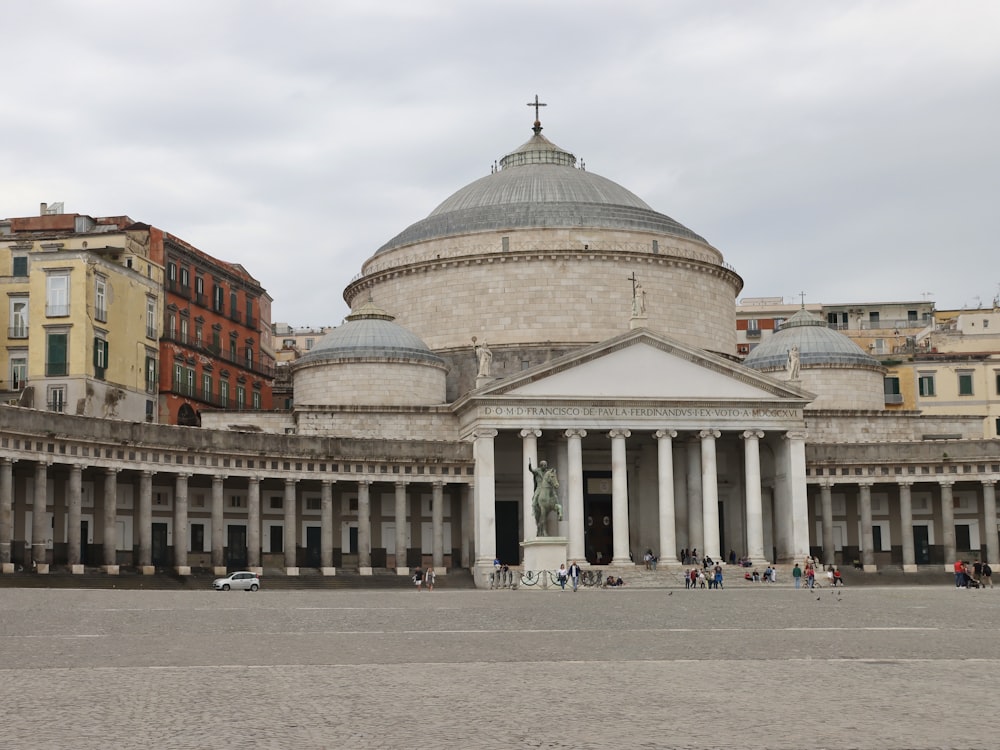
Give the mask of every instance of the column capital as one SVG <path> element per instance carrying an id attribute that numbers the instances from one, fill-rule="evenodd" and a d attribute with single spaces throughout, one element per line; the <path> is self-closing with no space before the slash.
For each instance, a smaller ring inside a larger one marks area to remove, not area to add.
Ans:
<path id="1" fill-rule="evenodd" d="M 824 490 L 830 491 L 834 485 L 834 483 L 831 479 L 827 478 L 819 481 L 818 483 L 821 489 Z"/>
<path id="2" fill-rule="evenodd" d="M 186 472 L 179 472 L 175 474 L 175 479 L 181 479 L 188 480 L 192 475 L 192 473 Z"/>
<path id="3" fill-rule="evenodd" d="M 699 430 L 698 436 L 701 440 L 710 439 L 717 439 L 721 437 L 721 431 L 713 428 Z"/>
<path id="4" fill-rule="evenodd" d="M 332 487 L 336 480 L 335 480 L 325 477 L 321 479 L 321 485 L 325 486 L 329 486 Z"/>
<path id="5" fill-rule="evenodd" d="M 564 431 L 563 436 L 566 438 L 583 438 L 587 436 L 587 431 L 584 429 L 574 428 L 572 429 L 568 429 Z"/>
<path id="6" fill-rule="evenodd" d="M 608 431 L 608 437 L 612 439 L 622 439 L 627 438 L 631 436 L 631 431 L 626 428 L 616 428 Z"/>
<path id="7" fill-rule="evenodd" d="M 53 462 L 51 460 L 41 459 L 41 458 L 36 460 L 36 470 L 40 468 L 43 469 L 47 469 L 47 467 L 51 466 Z"/>
<path id="8" fill-rule="evenodd" d="M 862 479 L 857 481 L 858 486 L 864 489 L 870 490 L 873 486 L 876 480 L 872 479 Z"/>
<path id="9" fill-rule="evenodd" d="M 443 489 L 444 483 L 443 479 L 434 479 L 431 483 L 433 489 Z"/>
<path id="10" fill-rule="evenodd" d="M 294 486 L 299 480 L 295 478 L 285 478 L 284 481 L 286 488 L 290 485 Z"/>
<path id="11" fill-rule="evenodd" d="M 539 428 L 526 428 L 519 431 L 519 436 L 522 438 L 527 438 L 532 437 L 537 438 L 541 436 L 542 432 Z"/>
<path id="12" fill-rule="evenodd" d="M 676 430 L 668 429 L 661 429 L 654 432 L 654 438 L 659 441 L 664 438 L 671 439 L 671 440 L 677 437 L 678 434 Z"/>
<path id="13" fill-rule="evenodd" d="M 951 488 L 955 483 L 954 479 L 949 478 L 947 479 L 940 479 L 936 482 L 943 488 L 948 487 L 946 488 Z"/>
<path id="14" fill-rule="evenodd" d="M 755 429 L 746 430 L 741 433 L 741 437 L 746 440 L 755 439 L 759 440 L 763 438 L 765 434 L 763 430 Z"/>
<path id="15" fill-rule="evenodd" d="M 490 428 L 476 428 L 471 435 L 476 440 L 484 438 L 495 438 L 499 435 L 498 430 Z"/>
<path id="16" fill-rule="evenodd" d="M 254 474 L 247 477 L 248 484 L 255 483 L 259 485 L 263 478 L 259 475 Z"/>
<path id="17" fill-rule="evenodd" d="M 806 440 L 808 436 L 807 430 L 801 429 L 796 429 L 794 430 L 789 430 L 784 433 L 782 438 L 789 440 Z"/>
<path id="18" fill-rule="evenodd" d="M 13 465 L 17 460 L 9 457 L 0 457 L 0 466 Z"/>
<path id="19" fill-rule="evenodd" d="M 359 488 L 363 486 L 366 488 L 370 487 L 373 483 L 373 480 L 366 478 L 357 479 L 357 483 Z"/>
<path id="20" fill-rule="evenodd" d="M 980 481 L 981 484 L 987 486 L 995 486 L 999 480 L 995 477 L 989 477 L 981 480 Z"/>
<path id="21" fill-rule="evenodd" d="M 141 470 L 139 473 L 141 478 L 152 478 L 154 472 L 147 470 Z M 75 464 L 72 467 L 74 471 L 78 469 L 82 471 L 83 466 Z"/>
<path id="22" fill-rule="evenodd" d="M 220 474 L 216 474 L 212 476 L 213 485 L 217 482 L 223 483 L 228 477 L 228 475 Z"/>
<path id="23" fill-rule="evenodd" d="M 897 481 L 897 485 L 901 487 L 906 487 L 911 488 L 915 483 L 915 479 L 911 478 L 904 478 Z"/>
<path id="24" fill-rule="evenodd" d="M 105 467 L 103 470 L 105 475 L 109 476 L 116 475 L 120 472 L 121 468 Z"/>

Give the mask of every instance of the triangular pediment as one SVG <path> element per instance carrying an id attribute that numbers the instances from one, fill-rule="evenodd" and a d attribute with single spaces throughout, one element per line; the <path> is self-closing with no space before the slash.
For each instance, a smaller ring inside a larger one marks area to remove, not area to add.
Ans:
<path id="1" fill-rule="evenodd" d="M 788 399 L 808 403 L 812 395 L 722 357 L 678 343 L 644 328 L 583 349 L 515 376 L 489 384 L 470 395 L 534 399 L 666 400 L 671 401 L 770 401 Z"/>

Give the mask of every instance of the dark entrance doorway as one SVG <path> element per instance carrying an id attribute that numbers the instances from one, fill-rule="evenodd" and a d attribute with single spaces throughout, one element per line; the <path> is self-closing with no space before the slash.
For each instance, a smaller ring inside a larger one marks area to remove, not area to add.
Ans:
<path id="1" fill-rule="evenodd" d="M 497 501 L 496 506 L 496 557 L 503 563 L 510 565 L 518 565 L 521 559 L 520 534 L 518 519 L 518 503 L 513 501 Z"/>
<path id="2" fill-rule="evenodd" d="M 613 526 L 611 484 L 611 472 L 584 472 L 584 533 L 585 553 L 588 563 L 602 565 L 610 564 L 613 556 Z"/>
<path id="3" fill-rule="evenodd" d="M 269 531 L 270 551 L 273 554 L 281 554 L 284 552 L 283 539 L 283 527 L 279 525 L 275 525 L 270 527 Z"/>
<path id="4" fill-rule="evenodd" d="M 227 567 L 234 568 L 245 568 L 248 563 L 247 538 L 247 530 L 245 526 L 233 525 L 229 525 L 227 532 L 227 540 L 226 557 Z"/>
<path id="5" fill-rule="evenodd" d="M 912 529 L 914 545 L 915 564 L 930 564 L 930 559 L 929 531 L 927 526 L 918 526 L 914 525 Z"/>
<path id="6" fill-rule="evenodd" d="M 305 563 L 306 567 L 320 567 L 321 563 L 321 527 L 310 526 L 306 528 L 306 558 Z"/>
<path id="7" fill-rule="evenodd" d="M 152 523 L 151 528 L 151 563 L 155 566 L 166 566 L 170 564 L 169 553 L 169 549 L 167 541 L 167 523 Z"/>
<path id="8" fill-rule="evenodd" d="M 358 529 L 355 525 L 348 528 L 349 534 L 349 543 L 348 554 L 354 555 L 358 555 Z"/>
<path id="9" fill-rule="evenodd" d="M 88 554 L 89 526 L 89 520 L 81 520 L 80 525 L 80 564 L 87 565 L 89 556 Z"/>

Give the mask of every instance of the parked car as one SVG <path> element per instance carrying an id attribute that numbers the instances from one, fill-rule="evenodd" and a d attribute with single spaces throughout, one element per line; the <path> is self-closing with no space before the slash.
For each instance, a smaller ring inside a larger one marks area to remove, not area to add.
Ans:
<path id="1" fill-rule="evenodd" d="M 233 589 L 252 591 L 257 591 L 260 586 L 260 579 L 257 573 L 245 571 L 233 572 L 227 577 L 215 579 L 213 583 L 215 590 L 227 591 Z"/>

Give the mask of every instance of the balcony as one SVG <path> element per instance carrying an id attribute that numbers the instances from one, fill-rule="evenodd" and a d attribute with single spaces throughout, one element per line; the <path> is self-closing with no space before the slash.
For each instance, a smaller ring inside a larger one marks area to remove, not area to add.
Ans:
<path id="1" fill-rule="evenodd" d="M 28 339 L 28 329 L 27 325 L 17 325 L 12 327 L 8 328 L 8 338 L 13 339 Z"/>
<path id="2" fill-rule="evenodd" d="M 746 338 L 760 338 L 761 334 L 761 330 L 758 328 L 749 329 L 749 327 L 746 331 Z"/>
<path id="3" fill-rule="evenodd" d="M 51 304 L 46 306 L 46 317 L 68 317 L 70 313 L 69 305 L 65 304 Z"/>
<path id="4" fill-rule="evenodd" d="M 885 393 L 884 396 L 884 403 L 888 405 L 889 404 L 904 404 L 904 399 L 902 394 L 895 394 Z"/>

